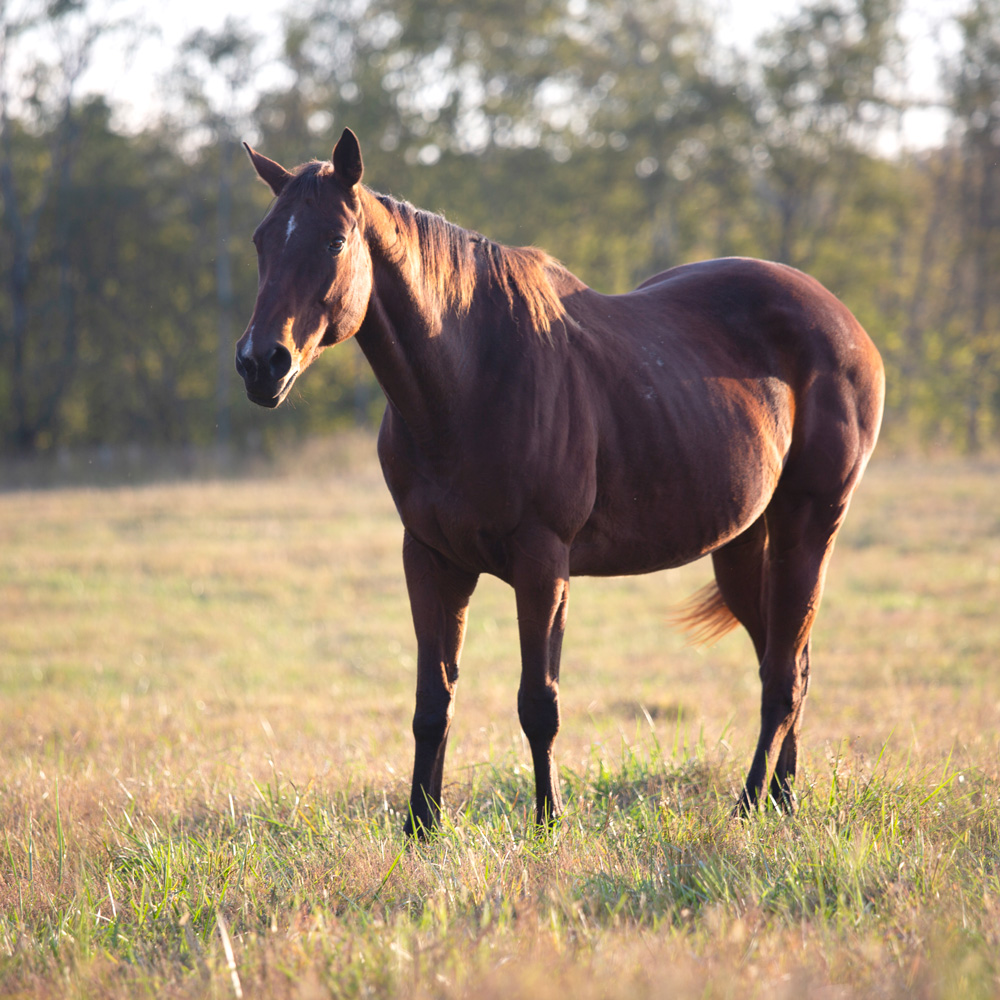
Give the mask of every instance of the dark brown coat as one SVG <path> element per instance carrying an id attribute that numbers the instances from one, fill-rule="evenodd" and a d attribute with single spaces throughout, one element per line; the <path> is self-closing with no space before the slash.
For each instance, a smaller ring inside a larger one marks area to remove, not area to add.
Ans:
<path id="1" fill-rule="evenodd" d="M 620 296 L 599 295 L 539 250 L 507 248 L 363 187 L 358 140 L 346 130 L 329 162 L 315 162 L 290 172 L 247 147 L 255 168 L 277 197 L 255 234 L 261 278 L 253 317 L 237 348 L 237 365 L 252 401 L 275 407 L 321 350 L 355 335 L 389 401 L 377 446 L 384 473 L 405 528 L 404 563 L 418 646 L 415 762 L 408 831 L 430 829 L 440 810 L 442 771 L 469 600 L 481 572 L 503 578 L 515 591 L 522 661 L 518 708 L 535 764 L 538 822 L 553 819 L 562 808 L 552 750 L 559 724 L 559 664 L 571 575 L 644 574 L 712 554 L 716 582 L 690 605 L 686 622 L 712 637 L 741 622 L 754 640 L 762 681 L 761 730 L 739 808 L 759 802 L 767 785 L 776 802 L 790 808 L 802 709 L 809 678 L 809 639 L 834 539 L 874 446 L 881 420 L 884 385 L 880 355 L 850 312 L 816 281 L 785 265 L 746 259 L 715 260 L 675 268 Z"/>

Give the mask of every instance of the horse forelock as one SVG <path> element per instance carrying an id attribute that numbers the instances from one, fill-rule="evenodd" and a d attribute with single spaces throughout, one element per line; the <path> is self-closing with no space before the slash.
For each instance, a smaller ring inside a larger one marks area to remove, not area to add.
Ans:
<path id="1" fill-rule="evenodd" d="M 295 169 L 287 188 L 289 197 L 316 197 L 321 193 L 324 180 L 334 175 L 334 167 L 330 161 L 313 160 L 301 165 Z"/>
<path id="2" fill-rule="evenodd" d="M 269 213 L 276 211 L 279 205 L 294 206 L 299 202 L 313 209 L 321 207 L 333 197 L 344 197 L 347 188 L 337 185 L 331 188 L 330 182 L 335 178 L 335 170 L 331 161 L 313 160 L 292 169 L 290 179 L 279 197 L 272 203 Z"/>
<path id="3" fill-rule="evenodd" d="M 439 308 L 464 314 L 469 312 L 477 296 L 498 293 L 505 302 L 514 324 L 520 323 L 522 309 L 529 326 L 541 337 L 549 338 L 554 323 L 564 316 L 565 311 L 552 277 L 563 268 L 554 258 L 539 249 L 507 247 L 449 222 L 439 215 L 419 209 L 386 195 L 371 193 L 388 213 L 393 231 L 378 235 L 383 250 L 393 262 L 405 268 L 425 295 L 431 295 Z"/>

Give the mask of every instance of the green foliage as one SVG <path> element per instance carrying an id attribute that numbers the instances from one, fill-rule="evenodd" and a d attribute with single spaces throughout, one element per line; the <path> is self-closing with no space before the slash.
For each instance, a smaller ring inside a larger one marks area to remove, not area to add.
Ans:
<path id="1" fill-rule="evenodd" d="M 230 347 L 252 307 L 256 276 L 248 237 L 269 200 L 234 145 L 244 134 L 282 162 L 327 156 L 345 124 L 361 135 L 369 183 L 508 243 L 542 245 L 601 291 L 622 292 L 655 271 L 692 259 L 733 254 L 777 258 L 814 273 L 849 305 L 880 345 L 889 373 L 886 436 L 895 446 L 934 443 L 979 450 L 1000 434 L 1000 296 L 992 279 L 1000 254 L 996 51 L 1000 10 L 994 0 L 973 0 L 956 21 L 963 41 L 944 78 L 954 127 L 944 148 L 912 156 L 882 154 L 879 146 L 902 109 L 897 81 L 903 53 L 897 0 L 811 0 L 759 43 L 750 59 L 720 49 L 712 20 L 677 0 L 443 4 L 318 0 L 289 10 L 281 59 L 289 83 L 259 90 L 259 40 L 237 21 L 192 35 L 179 55 L 173 84 L 182 101 L 176 115 L 135 136 L 116 133 L 106 98 L 78 98 L 73 83 L 103 25 L 83 31 L 88 4 L 38 2 L 16 22 L 3 20 L 3 49 L 31 57 L 4 61 L 0 153 L 0 451 L 29 453 L 95 445 L 251 446 L 377 418 L 381 398 L 369 372 L 350 348 L 328 352 L 284 411 L 270 416 L 250 411 L 232 368 Z M 30 55 L 37 32 L 57 28 L 72 59 L 56 65 Z"/>

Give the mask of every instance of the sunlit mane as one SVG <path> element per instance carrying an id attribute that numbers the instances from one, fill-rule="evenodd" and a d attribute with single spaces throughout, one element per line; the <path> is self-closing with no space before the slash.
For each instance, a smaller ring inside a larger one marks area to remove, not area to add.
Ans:
<path id="1" fill-rule="evenodd" d="M 498 244 L 481 235 L 448 222 L 441 216 L 421 210 L 385 195 L 372 193 L 391 216 L 398 236 L 395 246 L 387 246 L 386 251 L 400 259 L 408 255 L 410 268 L 420 271 L 424 288 L 435 297 L 439 306 L 467 312 L 475 295 L 497 295 L 517 322 L 525 320 L 539 335 L 549 336 L 553 324 L 564 315 L 564 308 L 552 281 L 553 275 L 563 267 L 547 253 L 535 248 L 512 248 Z"/>

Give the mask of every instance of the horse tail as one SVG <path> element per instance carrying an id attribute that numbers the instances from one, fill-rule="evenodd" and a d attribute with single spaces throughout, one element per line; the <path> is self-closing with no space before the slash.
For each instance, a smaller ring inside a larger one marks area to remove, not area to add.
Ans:
<path id="1" fill-rule="evenodd" d="M 697 591 L 672 611 L 668 619 L 672 625 L 687 633 L 689 645 L 712 645 L 739 625 L 737 619 L 726 603 L 714 580 Z"/>

